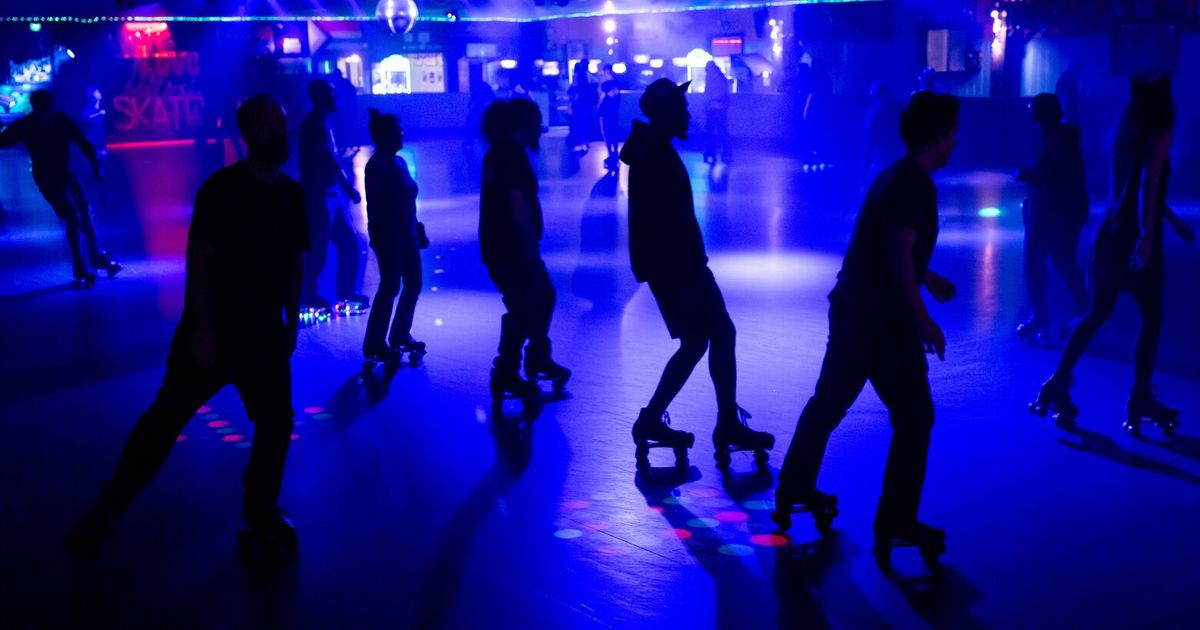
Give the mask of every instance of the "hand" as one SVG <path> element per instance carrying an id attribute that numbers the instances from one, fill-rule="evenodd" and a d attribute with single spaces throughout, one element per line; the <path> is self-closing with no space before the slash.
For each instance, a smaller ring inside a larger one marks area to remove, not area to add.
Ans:
<path id="1" fill-rule="evenodd" d="M 1134 253 L 1130 260 L 1130 267 L 1134 272 L 1143 270 L 1149 263 L 1154 251 L 1154 244 L 1152 238 L 1140 238 Z"/>
<path id="2" fill-rule="evenodd" d="M 214 337 L 211 332 L 197 331 L 192 336 L 190 347 L 190 352 L 192 360 L 199 365 L 203 367 L 210 367 L 214 365 L 216 360 L 216 345 Z"/>
<path id="3" fill-rule="evenodd" d="M 945 303 L 957 296 L 957 289 L 955 285 L 947 279 L 932 271 L 926 270 L 924 285 L 937 302 L 941 303 Z"/>
<path id="4" fill-rule="evenodd" d="M 925 352 L 929 354 L 936 354 L 940 361 L 944 361 L 945 350 L 946 342 L 944 334 L 939 325 L 931 317 L 926 317 L 924 322 L 921 325 L 920 331 L 923 345 Z"/>

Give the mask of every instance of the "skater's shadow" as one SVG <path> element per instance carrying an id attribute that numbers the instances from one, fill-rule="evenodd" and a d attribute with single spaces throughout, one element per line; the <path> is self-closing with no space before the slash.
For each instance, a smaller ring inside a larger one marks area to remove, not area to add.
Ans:
<path id="1" fill-rule="evenodd" d="M 987 626 L 973 616 L 969 607 L 981 599 L 981 595 L 977 588 L 956 569 L 947 565 L 941 565 L 932 573 L 920 575 L 905 575 L 894 569 L 884 572 L 888 578 L 899 590 L 913 610 L 933 628 L 986 628 Z"/>
<path id="2" fill-rule="evenodd" d="M 445 626 L 449 617 L 454 612 L 464 565 L 472 548 L 471 542 L 494 510 L 497 503 L 527 469 L 532 457 L 532 422 L 518 422 L 502 417 L 494 417 L 489 420 L 489 428 L 494 438 L 496 454 L 495 463 L 451 516 L 434 549 L 425 574 L 419 582 L 422 586 L 414 611 L 413 626 L 424 628 Z"/>
<path id="3" fill-rule="evenodd" d="M 584 205 L 581 213 L 579 257 L 571 278 L 571 292 L 592 302 L 591 313 L 609 314 L 620 311 L 632 290 L 631 286 L 623 286 L 622 277 L 617 271 L 628 263 L 617 254 L 621 240 L 620 215 L 620 203 L 617 193 L 619 178 L 615 173 L 608 173 L 597 181 Z"/>
<path id="4" fill-rule="evenodd" d="M 716 519 L 700 518 L 683 504 L 679 486 L 699 480 L 701 476 L 697 468 L 693 466 L 686 469 L 678 469 L 673 473 L 639 471 L 635 477 L 635 484 L 651 508 L 660 512 L 691 554 L 712 578 L 716 591 L 716 628 L 746 627 L 768 627 L 774 622 L 772 594 L 761 573 L 751 570 L 750 564 L 757 561 L 755 548 L 740 540 L 725 540 L 719 527 L 714 527 Z"/>
<path id="5" fill-rule="evenodd" d="M 819 628 L 834 625 L 844 627 L 886 627 L 886 623 L 855 584 L 850 573 L 851 561 L 857 553 L 847 537 L 836 535 L 829 538 L 817 538 L 813 541 L 780 547 L 776 553 L 774 580 L 775 592 L 779 602 L 778 628 Z"/>
<path id="6" fill-rule="evenodd" d="M 1144 435 L 1136 438 L 1140 442 L 1150 445 L 1189 459 L 1200 461 L 1200 439 L 1190 436 L 1176 434 L 1176 435 L 1158 440 L 1149 438 Z"/>
<path id="7" fill-rule="evenodd" d="M 45 297 L 59 293 L 70 291 L 74 288 L 73 283 L 68 282 L 39 288 L 15 294 L 0 296 L 0 305 L 7 305 L 30 301 Z"/>
<path id="8" fill-rule="evenodd" d="M 1072 423 L 1059 423 L 1059 427 L 1068 433 L 1080 439 L 1077 443 L 1064 438 L 1059 438 L 1059 442 L 1068 447 L 1079 451 L 1089 453 L 1129 467 L 1155 473 L 1200 486 L 1200 477 L 1175 465 L 1138 454 L 1121 446 L 1108 436 L 1085 429 Z"/>
<path id="9" fill-rule="evenodd" d="M 756 467 L 752 471 L 736 472 L 730 469 L 722 471 L 721 484 L 726 493 L 734 502 L 739 504 L 756 494 L 771 488 L 774 483 L 774 478 L 772 473 L 767 467 Z"/>
<path id="10" fill-rule="evenodd" d="M 346 426 L 367 413 L 385 399 L 390 391 L 391 385 L 398 368 L 388 366 L 369 370 L 360 370 L 351 375 L 334 393 L 327 406 L 328 412 L 332 414 L 337 426 Z"/>

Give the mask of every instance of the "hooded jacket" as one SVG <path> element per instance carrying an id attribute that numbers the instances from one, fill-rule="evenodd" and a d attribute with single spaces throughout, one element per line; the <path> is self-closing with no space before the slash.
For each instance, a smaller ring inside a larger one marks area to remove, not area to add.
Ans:
<path id="1" fill-rule="evenodd" d="M 661 283 L 686 280 L 707 267 L 707 258 L 700 228 L 696 218 L 689 174 L 669 138 L 654 130 L 648 123 L 634 120 L 633 129 L 620 154 L 620 160 L 629 166 L 629 247 L 633 273 L 639 282 Z"/>

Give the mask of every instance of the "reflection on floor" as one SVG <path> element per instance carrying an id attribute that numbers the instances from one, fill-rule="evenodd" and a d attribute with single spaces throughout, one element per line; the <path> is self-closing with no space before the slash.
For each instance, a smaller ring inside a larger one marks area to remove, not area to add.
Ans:
<path id="1" fill-rule="evenodd" d="M 652 470 L 637 474 L 629 430 L 673 347 L 646 287 L 635 284 L 627 266 L 624 177 L 603 177 L 597 150 L 566 180 L 553 141 L 540 156 L 546 221 L 545 257 L 560 294 L 552 334 L 557 358 L 575 371 L 570 399 L 547 404 L 528 426 L 490 412 L 485 386 L 502 307 L 478 260 L 473 170 L 453 144 L 430 141 L 407 149 L 423 191 L 419 209 L 433 241 L 414 332 L 431 349 L 421 367 L 363 373 L 358 353 L 366 317 L 341 317 L 305 328 L 295 360 L 297 425 L 282 501 L 301 527 L 301 559 L 287 571 L 266 575 L 242 569 L 235 557 L 234 533 L 239 527 L 240 471 L 253 430 L 232 390 L 221 393 L 188 425 L 163 473 L 138 501 L 95 565 L 76 565 L 57 551 L 56 539 L 93 496 L 133 422 L 156 390 L 181 300 L 186 226 L 201 170 L 185 148 L 114 151 L 109 182 L 93 190 L 102 238 L 128 272 L 85 293 L 69 290 L 65 244 L 15 153 L 0 154 L 6 213 L 0 226 L 0 338 L 6 359 L 0 369 L 0 469 L 4 486 L 0 610 L 18 626 L 117 625 L 356 627 L 782 627 L 1183 625 L 1194 620 L 1200 485 L 1198 300 L 1192 276 L 1200 255 L 1170 240 L 1168 301 L 1158 394 L 1184 411 L 1181 434 L 1169 442 L 1151 430 L 1139 441 L 1120 432 L 1137 313 L 1124 301 L 1077 372 L 1078 429 L 1066 432 L 1024 411 L 1058 353 L 1017 343 L 1011 329 L 1024 316 L 1018 188 L 994 173 L 953 172 L 940 179 L 944 229 L 933 266 L 959 284 L 959 301 L 931 308 L 950 338 L 947 360 L 930 367 L 938 414 L 922 516 L 950 532 L 945 573 L 930 579 L 912 550 L 897 551 L 898 576 L 883 576 L 872 562 L 870 529 L 888 436 L 886 413 L 868 390 L 833 439 L 821 484 L 842 497 L 837 538 L 821 541 L 809 521 L 800 518 L 790 545 L 769 522 L 774 472 L 813 384 L 824 347 L 826 301 L 858 205 L 855 178 L 836 170 L 806 175 L 792 156 L 746 151 L 710 177 L 698 154 L 686 153 L 710 255 L 739 331 L 740 403 L 780 439 L 766 475 L 755 473 L 749 454 L 737 454 L 729 476 L 716 471 L 707 437 L 716 411 L 703 362 L 671 410 L 674 426 L 698 433 L 690 469 L 673 473 L 669 452 L 654 451 Z M 1172 199 L 1177 209 L 1196 220 L 1196 205 Z M 372 261 L 364 284 L 376 285 Z"/>

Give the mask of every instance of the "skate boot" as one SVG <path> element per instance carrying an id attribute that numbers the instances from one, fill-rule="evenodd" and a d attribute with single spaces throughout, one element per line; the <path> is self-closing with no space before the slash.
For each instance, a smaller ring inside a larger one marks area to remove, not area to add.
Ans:
<path id="1" fill-rule="evenodd" d="M 776 488 L 775 499 L 776 508 L 770 515 L 772 520 L 781 530 L 786 531 L 792 527 L 792 515 L 807 512 L 812 514 L 817 530 L 824 539 L 833 536 L 832 524 L 833 520 L 838 514 L 836 495 L 824 493 L 814 488 L 806 492 L 796 493 L 791 491 L 782 484 Z"/>
<path id="2" fill-rule="evenodd" d="M 687 450 L 694 445 L 695 437 L 692 433 L 670 428 L 670 416 L 665 412 L 659 417 L 643 407 L 633 427 L 632 433 L 636 448 L 635 455 L 638 469 L 646 469 L 650 467 L 648 457 L 651 448 L 672 448 L 676 459 L 675 464 L 677 468 L 686 468 L 688 464 Z"/>
<path id="3" fill-rule="evenodd" d="M 877 521 L 875 525 L 875 546 L 872 552 L 879 567 L 886 572 L 890 569 L 892 549 L 896 547 L 916 547 L 927 567 L 932 570 L 939 566 L 939 556 L 946 551 L 945 530 L 915 521 L 904 524 L 883 524 Z"/>
<path id="4" fill-rule="evenodd" d="M 73 286 L 77 289 L 89 289 L 94 287 L 97 279 L 97 275 L 91 272 L 87 272 L 74 277 Z"/>
<path id="5" fill-rule="evenodd" d="M 559 395 L 565 391 L 565 386 L 571 375 L 570 370 L 554 362 L 548 355 L 543 357 L 531 356 L 527 353 L 524 364 L 526 378 L 532 383 L 544 380 L 551 382 L 554 394 Z"/>
<path id="6" fill-rule="evenodd" d="M 1127 404 L 1127 417 L 1122 427 L 1135 436 L 1140 436 L 1142 423 L 1151 422 L 1167 437 L 1173 436 L 1179 425 L 1179 414 L 1178 410 L 1166 406 L 1156 400 L 1150 395 L 1133 397 L 1132 395 Z"/>
<path id="7" fill-rule="evenodd" d="M 775 438 L 771 434 L 750 429 L 746 421 L 751 418 L 750 414 L 740 407 L 736 407 L 731 411 L 719 413 L 716 427 L 713 432 L 714 458 L 720 470 L 727 471 L 730 465 L 732 453 L 742 451 L 752 451 L 756 465 L 764 470 L 768 459 L 767 451 L 774 447 Z"/>
<path id="8" fill-rule="evenodd" d="M 101 268 L 105 271 L 108 278 L 114 278 L 117 274 L 123 270 L 123 266 L 113 260 L 109 259 L 107 263 Z"/>
<path id="9" fill-rule="evenodd" d="M 247 528 L 238 533 L 237 537 L 239 556 L 248 564 L 267 564 L 276 565 L 294 559 L 298 553 L 298 537 L 295 526 L 285 511 L 275 505 L 264 507 L 244 507 L 244 516 Z"/>
<path id="10" fill-rule="evenodd" d="M 414 339 L 410 334 L 406 339 L 393 342 L 390 344 L 399 358 L 407 353 L 409 364 L 415 366 L 419 364 L 426 353 L 426 343 Z"/>
<path id="11" fill-rule="evenodd" d="M 353 293 L 355 294 L 342 295 L 337 298 L 340 305 L 344 305 L 348 308 L 359 312 L 368 309 L 370 305 L 370 300 L 368 296 L 361 294 Z"/>
<path id="12" fill-rule="evenodd" d="M 97 505 L 83 516 L 62 540 L 63 547 L 76 559 L 90 561 L 95 559 L 100 542 L 105 538 L 111 537 L 116 531 L 114 525 L 116 518 L 115 514 L 101 505 Z"/>
<path id="13" fill-rule="evenodd" d="M 1072 401 L 1069 394 L 1070 378 L 1053 376 L 1044 383 L 1035 401 L 1028 404 L 1031 412 L 1040 417 L 1044 417 L 1050 412 L 1056 423 L 1067 425 L 1072 425 L 1080 410 Z"/>
<path id="14" fill-rule="evenodd" d="M 364 348 L 364 369 L 369 372 L 379 365 L 383 365 L 387 368 L 393 368 L 397 367 L 400 361 L 400 352 L 385 345 L 373 348 Z"/>
<path id="15" fill-rule="evenodd" d="M 490 391 L 494 408 L 499 409 L 505 398 L 513 398 L 520 399 L 524 403 L 537 399 L 540 394 L 540 390 L 535 382 L 527 381 L 520 376 L 514 367 L 507 369 L 498 367 L 494 367 L 491 372 L 490 379 Z"/>
<path id="16" fill-rule="evenodd" d="M 1046 323 L 1034 317 L 1031 317 L 1024 322 L 1018 325 L 1016 329 L 1016 333 L 1019 339 L 1032 346 L 1039 346 L 1043 340 L 1046 330 Z"/>

